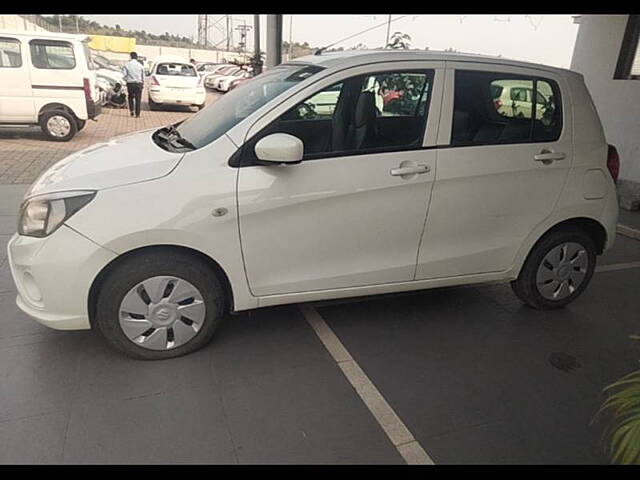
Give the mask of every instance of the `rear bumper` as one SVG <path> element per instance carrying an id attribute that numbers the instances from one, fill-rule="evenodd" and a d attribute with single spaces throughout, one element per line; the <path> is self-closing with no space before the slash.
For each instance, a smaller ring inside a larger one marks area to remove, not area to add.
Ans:
<path id="1" fill-rule="evenodd" d="M 162 104 L 185 105 L 200 105 L 204 103 L 206 99 L 206 93 L 204 88 L 200 92 L 196 90 L 187 90 L 183 91 L 177 90 L 171 90 L 160 88 L 153 88 L 149 90 L 149 96 L 154 103 Z"/>
<path id="2" fill-rule="evenodd" d="M 99 103 L 97 103 L 92 100 L 87 100 L 86 104 L 88 117 L 89 119 L 93 119 L 100 115 L 102 110 L 102 105 Z"/>

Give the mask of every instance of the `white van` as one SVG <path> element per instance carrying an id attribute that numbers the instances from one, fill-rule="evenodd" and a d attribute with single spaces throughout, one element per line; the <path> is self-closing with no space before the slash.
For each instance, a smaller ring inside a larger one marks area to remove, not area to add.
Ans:
<path id="1" fill-rule="evenodd" d="M 344 52 L 303 57 L 267 70 L 181 123 L 120 137 L 75 153 L 48 169 L 30 188 L 21 207 L 18 231 L 8 243 L 9 263 L 18 292 L 17 306 L 42 323 L 56 329 L 98 329 L 113 346 L 136 358 L 161 359 L 188 353 L 207 344 L 226 313 L 276 305 L 486 282 L 510 282 L 517 297 L 537 309 L 560 308 L 578 299 L 590 282 L 599 255 L 614 245 L 618 210 L 615 183 L 620 163 L 615 149 L 609 145 L 581 74 L 567 70 L 497 58 L 433 52 L 384 50 Z M 543 115 L 504 116 L 496 106 L 491 92 L 508 80 L 516 80 L 547 98 Z M 374 91 L 393 92 L 379 110 Z M 319 113 L 311 105 L 324 105 Z"/>
<path id="2" fill-rule="evenodd" d="M 55 141 L 68 141 L 83 127 L 88 119 L 94 119 L 100 112 L 99 100 L 97 96 L 96 79 L 87 36 L 48 32 L 17 32 L 0 30 L 0 126 L 28 126 L 39 125 L 48 138 Z"/>
<path id="3" fill-rule="evenodd" d="M 150 110 L 157 110 L 163 105 L 176 105 L 195 106 L 200 110 L 204 108 L 206 100 L 206 93 L 203 83 L 203 77 L 198 75 L 195 66 L 179 56 L 173 55 L 163 55 L 156 58 L 150 70 L 148 101 Z"/>

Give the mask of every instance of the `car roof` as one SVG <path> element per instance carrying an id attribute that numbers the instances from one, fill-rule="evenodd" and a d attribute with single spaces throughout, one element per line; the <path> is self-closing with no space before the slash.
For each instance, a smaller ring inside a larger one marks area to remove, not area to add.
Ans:
<path id="1" fill-rule="evenodd" d="M 41 31 L 32 31 L 10 30 L 0 30 L 0 36 L 40 38 L 60 40 L 75 40 L 82 41 L 90 39 L 90 35 L 84 34 L 74 34 L 57 32 Z"/>
<path id="2" fill-rule="evenodd" d="M 323 53 L 299 57 L 285 63 L 288 64 L 312 64 L 322 66 L 326 68 L 341 68 L 358 66 L 376 62 L 417 60 L 434 61 L 448 61 L 484 63 L 509 66 L 518 66 L 566 74 L 581 75 L 580 73 L 567 69 L 540 64 L 509 59 L 503 57 L 468 53 L 424 50 L 371 49 L 373 50 L 354 50 Z"/>

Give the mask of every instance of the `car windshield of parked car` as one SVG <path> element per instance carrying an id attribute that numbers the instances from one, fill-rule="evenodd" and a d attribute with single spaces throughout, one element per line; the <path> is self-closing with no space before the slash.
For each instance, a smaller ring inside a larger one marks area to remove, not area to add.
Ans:
<path id="1" fill-rule="evenodd" d="M 316 66 L 281 65 L 259 75 L 239 88 L 233 90 L 206 108 L 191 117 L 176 128 L 181 135 L 198 149 L 212 142 L 265 104 L 324 68 Z"/>
<path id="2" fill-rule="evenodd" d="M 188 76 L 193 77 L 197 76 L 196 71 L 193 65 L 188 64 L 170 63 L 162 63 L 158 65 L 156 72 L 159 75 L 182 76 Z"/>

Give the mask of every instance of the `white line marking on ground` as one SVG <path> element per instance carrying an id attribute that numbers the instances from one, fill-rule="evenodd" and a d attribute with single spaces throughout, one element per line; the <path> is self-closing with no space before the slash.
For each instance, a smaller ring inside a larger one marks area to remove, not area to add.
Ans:
<path id="1" fill-rule="evenodd" d="M 299 307 L 305 318 L 330 354 L 341 369 L 343 373 L 405 461 L 408 465 L 434 465 L 433 461 L 405 425 L 341 342 L 317 311 L 310 304 L 303 304 Z"/>
<path id="2" fill-rule="evenodd" d="M 635 239 L 640 240 L 640 230 L 637 229 L 626 225 L 620 224 L 618 224 L 616 229 L 619 234 Z"/>
<path id="3" fill-rule="evenodd" d="M 596 266 L 595 271 L 596 273 L 603 272 L 621 270 L 636 268 L 640 268 L 640 261 L 636 261 L 632 262 L 623 263 L 604 265 Z"/>

